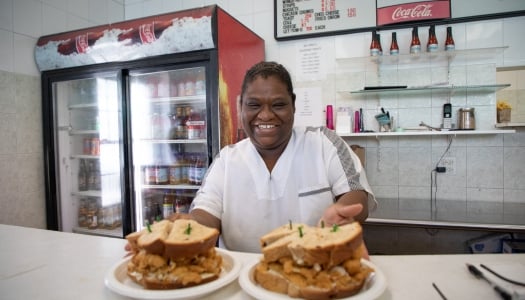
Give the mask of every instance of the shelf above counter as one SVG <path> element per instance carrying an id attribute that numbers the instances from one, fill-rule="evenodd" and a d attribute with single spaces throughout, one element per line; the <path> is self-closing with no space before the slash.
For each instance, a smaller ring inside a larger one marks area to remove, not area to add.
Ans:
<path id="1" fill-rule="evenodd" d="M 467 64 L 473 61 L 479 62 L 481 60 L 493 60 L 495 56 L 503 54 L 503 51 L 509 48 L 507 45 L 503 47 L 477 48 L 478 49 L 457 49 L 453 51 L 423 52 L 412 54 L 386 55 L 378 56 L 353 57 L 343 58 L 338 58 L 335 60 L 339 63 L 349 63 L 353 64 L 358 63 L 367 63 L 377 65 L 402 65 L 413 64 L 419 62 L 446 62 L 449 64 Z"/>
<path id="2" fill-rule="evenodd" d="M 494 84 L 490 85 L 481 85 L 459 86 L 449 85 L 451 86 L 431 86 L 417 87 L 395 88 L 383 88 L 367 89 L 352 91 L 339 91 L 343 93 L 357 94 L 380 95 L 407 94 L 418 94 L 441 93 L 445 93 L 450 94 L 459 92 L 488 93 L 495 92 L 500 90 L 512 86 L 509 84 Z"/>
<path id="3" fill-rule="evenodd" d="M 391 132 L 371 132 L 349 133 L 336 133 L 342 137 L 376 137 L 409 136 L 448 136 L 471 135 L 485 135 L 504 134 L 515 133 L 517 130 L 509 129 L 498 129 L 494 130 L 462 130 L 440 131 L 413 131 Z"/>
<path id="4" fill-rule="evenodd" d="M 507 122 L 503 123 L 498 123 L 494 126 L 497 128 L 506 128 L 521 127 L 525 127 L 525 122 Z"/>

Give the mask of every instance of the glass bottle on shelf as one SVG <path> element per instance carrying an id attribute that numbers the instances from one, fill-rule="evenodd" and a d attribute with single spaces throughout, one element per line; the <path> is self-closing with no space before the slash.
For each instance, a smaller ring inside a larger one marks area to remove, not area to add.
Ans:
<path id="1" fill-rule="evenodd" d="M 455 49 L 455 43 L 453 37 L 452 31 L 452 27 L 448 26 L 450 27 L 447 27 L 447 31 L 445 43 L 445 51 L 451 51 Z"/>
<path id="2" fill-rule="evenodd" d="M 431 25 L 429 28 L 429 33 L 427 45 L 427 52 L 434 52 L 438 51 L 438 41 L 435 32 L 435 25 Z"/>
<path id="3" fill-rule="evenodd" d="M 390 55 L 398 55 L 399 53 L 399 49 L 397 41 L 397 36 L 396 32 L 392 32 L 392 39 L 390 49 Z"/>
<path id="4" fill-rule="evenodd" d="M 176 112 L 171 117 L 170 139 L 184 139 L 184 114 L 183 107 L 179 106 L 176 107 Z"/>
<path id="5" fill-rule="evenodd" d="M 420 53 L 421 51 L 421 45 L 420 40 L 418 34 L 418 28 L 416 25 L 412 30 L 412 37 L 410 47 L 410 52 L 411 54 Z"/>
<path id="6" fill-rule="evenodd" d="M 86 164 L 84 159 L 80 159 L 79 162 L 78 181 L 78 191 L 84 191 L 88 190 L 88 174 Z"/>
<path id="7" fill-rule="evenodd" d="M 370 56 L 379 56 L 380 54 L 380 47 L 378 39 L 378 36 L 376 31 L 372 31 L 372 38 L 370 46 Z"/>
<path id="8" fill-rule="evenodd" d="M 173 197 L 169 192 L 165 192 L 163 199 L 163 218 L 166 219 L 172 214 L 173 214 L 174 210 Z"/>

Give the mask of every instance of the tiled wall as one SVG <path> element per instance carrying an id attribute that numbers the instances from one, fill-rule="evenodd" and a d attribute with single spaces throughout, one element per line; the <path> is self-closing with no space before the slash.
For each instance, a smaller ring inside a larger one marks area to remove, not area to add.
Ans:
<path id="1" fill-rule="evenodd" d="M 34 49 L 36 41 L 40 36 L 119 21 L 124 19 L 124 0 L 15 0 L 0 0 L 0 194 L 0 223 L 40 228 L 46 228 L 43 166 L 41 100 L 40 74 L 34 61 Z"/>
<path id="2" fill-rule="evenodd" d="M 33 51 L 38 36 L 59 32 L 211 4 L 217 4 L 265 39 L 267 59 L 281 62 L 292 72 L 297 87 L 319 86 L 322 90 L 323 104 L 334 104 L 337 97 L 335 82 L 336 70 L 335 57 L 358 57 L 368 55 L 370 33 L 364 33 L 277 42 L 273 37 L 273 1 L 203 0 L 93 0 L 87 1 L 47 0 L 1 0 L 0 5 L 0 100 L 0 136 L 4 142 L 0 143 L 0 192 L 4 195 L 0 199 L 0 222 L 45 228 L 41 153 L 40 116 L 34 111 L 40 108 L 39 74 L 34 63 Z M 477 206 L 470 209 L 481 211 L 515 212 L 518 216 L 525 216 L 524 206 L 512 206 L 507 203 L 523 203 L 524 183 L 517 166 L 525 166 L 525 133 L 521 128 L 517 134 L 456 139 L 451 150 L 457 158 L 458 174 L 449 178 L 444 177 L 438 183 L 442 189 L 437 196 L 446 199 L 460 196 L 462 200 L 479 199 Z M 444 139 L 426 137 L 379 140 L 370 139 L 366 140 L 369 178 L 383 208 L 378 214 L 385 212 L 385 206 L 389 213 L 402 214 L 429 198 L 430 191 L 429 168 L 446 146 Z M 453 25 L 457 49 L 486 47 L 509 46 L 498 66 L 524 66 L 525 62 L 522 39 L 516 38 L 525 24 L 525 17 Z M 422 243 L 412 251 L 427 252 L 463 252 L 464 241 L 477 234 L 463 231 L 441 231 L 439 235 L 425 229 L 410 229 L 374 227 L 367 229 L 367 240 L 372 251 L 378 253 L 400 253 L 415 240 Z M 297 52 L 305 43 L 319 43 L 328 59 L 322 64 L 326 77 L 310 81 L 298 77 Z M 410 30 L 398 30 L 398 41 L 405 54 Z M 389 33 L 383 33 L 383 48 L 389 43 Z M 484 205 L 493 199 L 498 199 L 499 205 Z M 443 35 L 443 27 L 437 27 L 438 37 Z M 424 42 L 426 35 L 422 29 L 421 38 Z"/>

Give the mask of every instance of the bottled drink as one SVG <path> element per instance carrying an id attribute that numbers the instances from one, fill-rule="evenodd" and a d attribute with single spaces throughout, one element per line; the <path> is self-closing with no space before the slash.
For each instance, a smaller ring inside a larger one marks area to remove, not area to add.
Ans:
<path id="1" fill-rule="evenodd" d="M 69 55 L 75 53 L 79 54 L 87 52 L 88 48 L 94 45 L 97 40 L 101 38 L 104 34 L 104 32 L 87 32 L 89 33 L 82 34 L 75 37 L 76 38 L 69 39 L 59 44 L 58 43 L 57 51 L 64 55 Z"/>
<path id="2" fill-rule="evenodd" d="M 86 166 L 85 161 L 84 159 L 80 159 L 79 162 L 78 181 L 78 190 L 80 191 L 84 191 L 88 190 L 88 174 Z"/>
<path id="3" fill-rule="evenodd" d="M 195 110 L 190 108 L 190 113 L 188 118 L 186 122 L 187 134 L 187 138 L 190 139 L 199 139 L 203 137 L 203 131 L 205 124 L 205 123 L 200 114 L 195 111 Z"/>
<path id="4" fill-rule="evenodd" d="M 205 78 L 205 74 L 203 69 L 199 69 L 197 72 L 197 74 L 195 84 L 195 94 L 198 95 L 204 95 L 206 92 Z"/>
<path id="5" fill-rule="evenodd" d="M 418 28 L 416 25 L 412 30 L 412 37 L 410 47 L 410 53 L 420 53 L 421 49 L 421 45 L 418 34 Z"/>
<path id="6" fill-rule="evenodd" d="M 376 33 L 377 42 L 379 46 L 379 55 L 383 55 L 382 45 L 381 44 L 381 38 L 379 33 Z"/>
<path id="7" fill-rule="evenodd" d="M 376 31 L 372 31 L 372 38 L 370 46 L 370 55 L 373 56 L 379 56 L 380 54 L 380 45 L 378 41 L 378 37 Z"/>
<path id="8" fill-rule="evenodd" d="M 438 51 L 438 41 L 435 32 L 435 26 L 433 25 L 431 25 L 429 29 L 429 33 L 427 45 L 427 52 L 434 52 Z"/>
<path id="9" fill-rule="evenodd" d="M 392 32 L 392 39 L 390 49 L 390 55 L 398 55 L 399 53 L 399 49 L 397 41 L 397 37 L 396 32 Z"/>
<path id="10" fill-rule="evenodd" d="M 126 44 L 136 44 L 140 43 L 145 44 L 151 43 L 160 37 L 163 31 L 172 25 L 173 21 L 169 20 L 167 21 L 156 21 L 140 25 L 136 28 L 132 28 L 118 35 L 118 41 L 127 41 Z"/>
<path id="11" fill-rule="evenodd" d="M 455 44 L 452 33 L 452 27 L 447 27 L 447 31 L 445 45 L 445 51 L 450 51 L 455 49 Z"/>
<path id="12" fill-rule="evenodd" d="M 167 192 L 164 194 L 163 205 L 163 218 L 166 219 L 174 212 L 173 196 Z"/>
<path id="13" fill-rule="evenodd" d="M 184 129 L 184 116 L 183 107 L 179 106 L 175 108 L 177 109 L 175 114 L 171 116 L 171 124 L 170 135 L 170 139 L 183 139 L 185 138 Z"/>

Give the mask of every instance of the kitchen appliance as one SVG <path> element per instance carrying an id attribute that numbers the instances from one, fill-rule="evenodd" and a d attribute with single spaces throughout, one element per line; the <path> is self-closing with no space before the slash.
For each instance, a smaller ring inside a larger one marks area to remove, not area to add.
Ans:
<path id="1" fill-rule="evenodd" d="M 458 122 L 458 129 L 461 130 L 475 130 L 476 125 L 475 122 L 475 109 L 473 108 L 461 108 L 459 109 L 458 110 L 457 116 Z"/>
<path id="2" fill-rule="evenodd" d="M 443 124 L 442 129 L 446 130 L 450 130 L 452 127 L 452 106 L 450 103 L 446 103 L 443 107 Z"/>
<path id="3" fill-rule="evenodd" d="M 202 181 L 203 174 L 221 147 L 236 142 L 242 131 L 237 120 L 237 98 L 245 71 L 254 64 L 264 59 L 264 41 L 216 5 L 198 8 L 42 37 L 38 40 L 35 55 L 38 67 L 42 71 L 44 156 L 47 223 L 48 229 L 121 238 L 174 211 L 186 212 Z"/>

